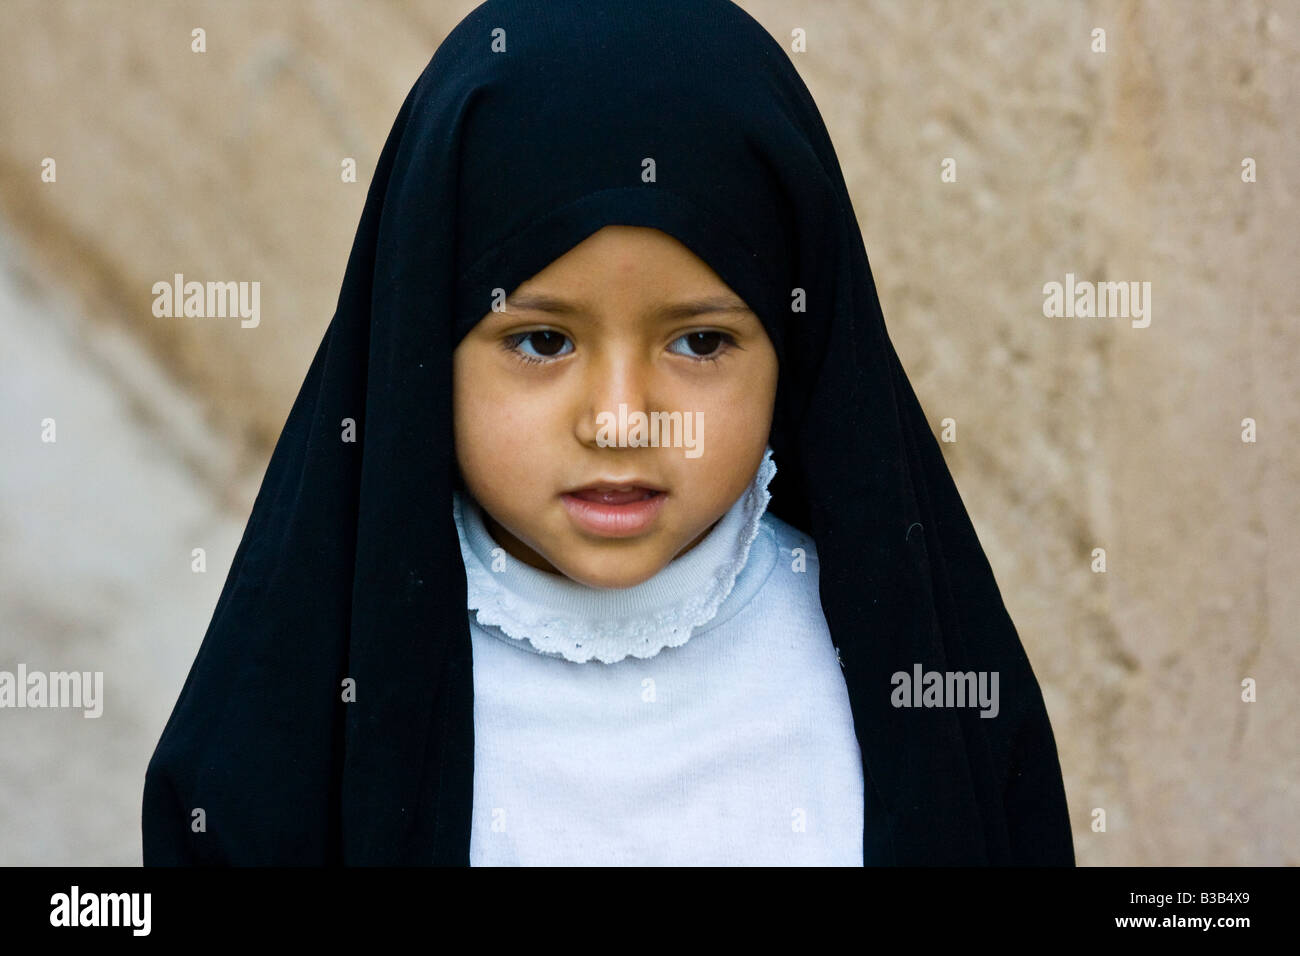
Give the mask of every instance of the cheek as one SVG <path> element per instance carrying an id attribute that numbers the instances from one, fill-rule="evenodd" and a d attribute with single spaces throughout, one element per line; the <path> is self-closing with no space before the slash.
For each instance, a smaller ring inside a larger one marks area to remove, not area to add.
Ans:
<path id="1" fill-rule="evenodd" d="M 691 406 L 701 412 L 703 456 L 692 461 L 676 460 L 676 473 L 695 510 L 712 518 L 731 505 L 752 478 L 770 434 L 776 386 L 775 356 L 771 362 L 754 364 L 721 389 L 697 391 L 692 397 Z"/>
<path id="2" fill-rule="evenodd" d="M 706 456 L 712 448 L 741 450 L 753 444 L 757 435 L 764 441 L 770 428 L 774 400 L 775 380 L 769 381 L 765 376 L 752 376 L 730 382 L 725 389 L 698 393 L 691 404 L 702 413 Z"/>
<path id="3" fill-rule="evenodd" d="M 453 395 L 456 450 L 458 463 L 470 487 L 484 489 L 500 485 L 515 486 L 535 474 L 544 448 L 549 444 L 544 426 L 553 416 L 546 414 L 545 403 L 519 386 L 518 381 L 488 360 L 468 356 L 456 362 Z"/>

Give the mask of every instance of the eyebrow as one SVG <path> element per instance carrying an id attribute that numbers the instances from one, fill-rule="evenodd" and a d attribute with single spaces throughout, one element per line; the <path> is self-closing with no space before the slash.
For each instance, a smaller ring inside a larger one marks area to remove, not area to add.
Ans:
<path id="1" fill-rule="evenodd" d="M 742 300 L 730 295 L 719 295 L 684 301 L 655 310 L 655 316 L 662 320 L 673 320 L 714 313 L 752 314 L 752 310 Z M 560 315 L 573 315 L 584 311 L 580 306 L 554 296 L 538 293 L 519 293 L 506 298 L 506 310 L 536 311 Z"/>

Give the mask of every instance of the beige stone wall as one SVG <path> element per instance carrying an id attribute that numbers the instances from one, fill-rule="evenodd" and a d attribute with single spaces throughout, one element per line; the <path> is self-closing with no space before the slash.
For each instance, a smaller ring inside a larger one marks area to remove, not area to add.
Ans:
<path id="1" fill-rule="evenodd" d="M 850 186 L 891 333 L 934 428 L 954 418 L 958 439 L 944 449 L 1044 688 L 1060 749 L 1081 864 L 1300 864 L 1297 738 L 1300 495 L 1296 185 L 1300 4 L 1243 2 L 880 2 L 749 0 L 741 4 L 789 49 L 793 28 L 807 31 L 807 52 L 791 54 L 824 113 Z M 144 436 L 211 505 L 206 520 L 188 516 L 175 544 L 185 562 L 195 527 L 215 527 L 210 579 L 223 577 L 268 455 L 332 311 L 374 163 L 402 99 L 441 40 L 472 2 L 86 2 L 7 0 L 0 11 L 7 52 L 0 60 L 0 211 L 27 284 L 67 300 L 83 348 L 20 387 L 50 402 L 99 369 L 129 411 L 122 432 Z M 102 823 L 122 833 L 86 851 L 54 818 L 32 828 L 23 807 L 57 802 L 71 782 L 24 771 L 35 758 L 1 733 L 0 861 L 138 861 L 138 780 L 209 617 L 219 579 L 186 598 L 164 647 L 125 641 L 109 662 L 163 655 L 170 667 L 136 689 L 148 698 L 111 753 L 124 771 L 103 799 Z M 157 540 L 142 536 L 86 556 L 73 576 L 60 552 L 46 548 L 32 573 L 62 582 L 36 610 L 0 589 L 0 668 L 94 636 L 49 624 L 64 601 L 117 566 L 156 560 Z M 261 326 L 153 317 L 151 285 L 178 272 L 200 280 L 261 281 Z M 1151 282 L 1151 326 L 1138 329 L 1122 318 L 1044 318 L 1042 286 L 1069 273 L 1081 280 Z M 24 535 L 39 537 L 59 500 L 31 436 L 11 420 L 13 472 L 28 474 Z M 116 493 L 167 514 L 160 485 L 121 483 Z M 52 305 L 20 305 L 5 333 L 23 339 Z M 39 737 L 51 747 L 83 745 L 84 729 L 68 720 Z M 106 450 L 90 464 L 123 475 L 139 464 Z M 120 633 L 129 635 L 146 591 L 118 607 Z M 0 560 L 17 563 L 23 537 L 5 535 Z M 359 183 L 339 182 L 342 158 L 356 158 Z M 40 182 L 42 158 L 57 160 L 58 183 Z M 207 53 L 190 52 L 192 28 L 206 29 Z M 1241 702 L 1241 680 L 1258 681 L 1258 702 Z M 1106 548 L 1107 573 L 1090 571 L 1092 549 Z M 1256 419 L 1258 442 L 1242 443 L 1241 421 Z M 1243 158 L 1256 160 L 1258 182 L 1242 182 Z M 940 181 L 943 158 L 956 160 L 956 182 Z M 137 360 L 165 381 L 142 387 Z M 1091 51 L 1093 28 L 1106 30 L 1106 53 Z M 1106 833 L 1091 830 L 1093 808 L 1107 811 Z M 82 517 L 93 541 L 97 513 L 88 501 Z M 53 348 L 32 337 L 31 356 Z"/>

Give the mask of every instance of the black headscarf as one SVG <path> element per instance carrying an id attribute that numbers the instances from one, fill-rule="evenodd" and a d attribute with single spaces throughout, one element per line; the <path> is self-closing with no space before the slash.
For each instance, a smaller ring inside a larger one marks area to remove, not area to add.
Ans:
<path id="1" fill-rule="evenodd" d="M 606 224 L 653 226 L 682 241 L 759 315 L 780 358 L 771 511 L 816 539 L 824 614 L 840 654 L 865 775 L 864 859 L 867 864 L 1073 864 L 1072 840 L 1055 744 L 1038 685 L 939 448 L 890 342 L 845 181 L 820 114 L 787 54 L 755 20 L 728 0 L 491 0 L 472 11 L 443 42 L 403 103 L 374 172 L 335 311 L 278 441 L 210 625 L 146 774 L 143 813 L 144 863 L 468 864 L 474 744 L 472 663 L 465 580 L 453 517 L 452 350 L 494 301 Z M 1001 711 L 990 720 L 973 707 L 894 707 L 893 673 L 923 671 L 998 672 Z M 343 441 L 344 419 L 356 421 L 356 441 Z"/>

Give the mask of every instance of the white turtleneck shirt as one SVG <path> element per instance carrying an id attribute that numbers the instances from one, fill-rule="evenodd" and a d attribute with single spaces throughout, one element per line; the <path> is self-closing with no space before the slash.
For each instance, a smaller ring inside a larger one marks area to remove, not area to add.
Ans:
<path id="1" fill-rule="evenodd" d="M 845 683 L 819 600 L 817 556 L 813 539 L 766 511 L 774 466 L 769 449 L 751 485 L 702 541 L 641 584 L 625 589 L 594 589 L 509 557 L 490 535 L 474 500 L 458 493 L 453 506 L 466 570 L 474 681 L 474 763 L 470 866 L 534 865 L 863 865 L 863 770 Z"/>

